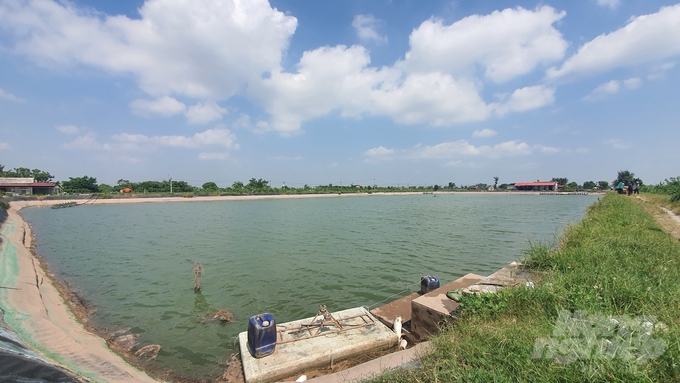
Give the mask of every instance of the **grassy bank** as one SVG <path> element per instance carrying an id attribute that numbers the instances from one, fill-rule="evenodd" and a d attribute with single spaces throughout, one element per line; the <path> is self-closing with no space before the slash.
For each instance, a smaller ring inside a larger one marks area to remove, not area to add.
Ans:
<path id="1" fill-rule="evenodd" d="M 535 273 L 535 289 L 523 288 L 507 290 L 497 295 L 467 297 L 462 303 L 464 309 L 461 317 L 434 339 L 432 352 L 423 358 L 421 369 L 393 371 L 378 378 L 376 382 L 599 382 L 680 382 L 680 243 L 661 229 L 655 220 L 633 199 L 611 193 L 589 208 L 583 221 L 567 229 L 556 250 L 540 245 L 529 248 L 526 261 Z"/>
<path id="2" fill-rule="evenodd" d="M 671 196 L 664 194 L 659 194 L 645 193 L 641 196 L 645 199 L 659 206 L 663 206 L 667 209 L 671 210 L 676 214 L 680 215 L 680 201 L 671 201 Z"/>

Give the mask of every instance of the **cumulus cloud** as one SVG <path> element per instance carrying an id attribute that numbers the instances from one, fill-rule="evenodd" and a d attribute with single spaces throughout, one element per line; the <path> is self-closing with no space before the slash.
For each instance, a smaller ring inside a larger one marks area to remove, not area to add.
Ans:
<path id="1" fill-rule="evenodd" d="M 0 89 L 0 98 L 5 99 L 7 100 L 22 103 L 20 102 L 25 102 L 25 100 L 14 95 L 2 89 Z M 1 14 L 0 16 L 1 18 Z"/>
<path id="2" fill-rule="evenodd" d="M 387 36 L 382 36 L 376 31 L 380 23 L 373 15 L 369 14 L 365 15 L 361 14 L 355 16 L 353 20 L 352 25 L 356 32 L 360 40 L 365 42 L 386 43 L 387 41 Z"/>
<path id="3" fill-rule="evenodd" d="M 628 79 L 623 81 L 624 86 L 629 89 L 635 89 L 639 88 L 642 84 L 642 80 L 639 78 L 630 78 Z"/>
<path id="4" fill-rule="evenodd" d="M 79 128 L 77 126 L 73 125 L 64 125 L 55 127 L 59 132 L 66 134 L 75 134 L 79 132 Z"/>
<path id="5" fill-rule="evenodd" d="M 228 158 L 229 158 L 229 153 L 225 152 L 203 152 L 198 155 L 198 158 L 202 160 L 224 160 Z"/>
<path id="6" fill-rule="evenodd" d="M 429 124 L 435 126 L 445 126 L 457 123 L 487 119 L 493 108 L 481 99 L 477 85 L 471 80 L 457 79 L 450 75 L 439 73 L 418 73 L 406 74 L 394 68 L 368 68 L 370 58 L 366 49 L 360 46 L 337 46 L 320 48 L 305 52 L 299 64 L 297 73 L 274 72 L 271 77 L 262 82 L 263 89 L 254 91 L 272 118 L 271 124 L 273 129 L 286 133 L 297 131 L 303 121 L 337 111 L 342 117 L 359 117 L 365 114 L 388 116 L 401 124 Z"/>
<path id="7" fill-rule="evenodd" d="M 507 99 L 496 108 L 496 113 L 502 116 L 510 112 L 520 112 L 538 108 L 554 103 L 554 89 L 540 85 L 538 86 L 526 87 L 515 90 Z"/>
<path id="8" fill-rule="evenodd" d="M 419 144 L 409 149 L 389 149 L 382 146 L 370 149 L 364 153 L 368 161 L 382 160 L 405 159 L 449 159 L 464 156 L 477 156 L 493 158 L 532 154 L 532 149 L 527 143 L 517 140 L 506 141 L 495 145 L 488 145 L 476 146 L 471 144 L 466 140 L 457 140 L 459 141 L 446 142 L 433 145 L 424 146 Z"/>
<path id="9" fill-rule="evenodd" d="M 496 135 L 497 133 L 496 131 L 491 129 L 485 128 L 486 129 L 479 130 L 475 130 L 472 135 L 473 137 L 482 138 L 492 137 Z"/>
<path id="10" fill-rule="evenodd" d="M 177 94 L 199 98 L 224 99 L 243 89 L 249 81 L 279 65 L 281 56 L 297 26 L 297 20 L 271 7 L 267 0 L 180 1 L 146 0 L 139 10 L 139 18 L 133 19 L 123 16 L 106 16 L 84 9 L 79 9 L 69 2 L 43 1 L 4 1 L 0 3 L 0 28 L 13 33 L 16 39 L 13 50 L 44 66 L 74 66 L 82 64 L 100 68 L 110 73 L 133 76 L 144 91 L 153 95 Z"/>
<path id="11" fill-rule="evenodd" d="M 612 80 L 599 86 L 590 93 L 584 97 L 584 100 L 591 101 L 595 101 L 600 100 L 606 98 L 611 95 L 616 94 L 623 88 L 630 89 L 636 89 L 640 87 L 642 83 L 642 80 L 638 78 L 631 78 L 626 80 L 621 81 L 617 80 Z"/>
<path id="12" fill-rule="evenodd" d="M 620 4 L 620 0 L 597 0 L 597 4 L 601 6 L 609 7 L 611 9 L 616 9 Z"/>
<path id="13" fill-rule="evenodd" d="M 112 141 L 105 143 L 99 143 L 93 133 L 89 133 L 82 136 L 78 137 L 72 142 L 64 144 L 64 147 L 69 149 L 92 150 L 119 151 L 150 151 L 158 149 L 160 147 L 171 147 L 194 148 L 209 146 L 219 146 L 231 149 L 238 149 L 239 145 L 236 142 L 236 137 L 227 129 L 221 127 L 218 127 L 197 133 L 192 136 L 167 135 L 159 136 L 150 136 L 139 134 L 122 133 L 112 136 Z"/>
<path id="14" fill-rule="evenodd" d="M 226 109 L 222 108 L 214 101 L 208 101 L 204 103 L 198 103 L 195 105 L 190 107 L 186 112 L 187 122 L 191 124 L 204 124 L 221 119 L 223 114 L 227 113 Z"/>
<path id="15" fill-rule="evenodd" d="M 496 82 L 503 82 L 532 71 L 536 66 L 557 61 L 562 59 L 568 44 L 553 24 L 563 18 L 567 13 L 557 11 L 549 6 L 543 6 L 532 11 L 520 7 L 493 12 L 486 16 L 475 15 L 469 16 L 450 25 L 444 25 L 443 21 L 435 19 L 427 20 L 414 30 L 410 37 L 410 50 L 400 65 L 410 71 L 437 71 L 454 74 L 468 73 L 478 66 L 482 68 L 486 77 Z"/>
<path id="16" fill-rule="evenodd" d="M 133 113 L 146 116 L 152 114 L 156 114 L 167 117 L 183 112 L 186 108 L 185 104 L 169 96 L 164 96 L 155 100 L 137 99 L 131 102 L 130 106 L 133 112 Z"/>
<path id="17" fill-rule="evenodd" d="M 576 53 L 564 62 L 560 68 L 550 68 L 547 72 L 547 77 L 552 79 L 565 77 L 571 75 L 582 76 L 589 75 L 620 67 L 627 67 L 658 62 L 680 55 L 680 4 L 672 6 L 663 7 L 657 13 L 635 17 L 630 20 L 626 26 L 611 33 L 601 35 L 581 46 Z"/>

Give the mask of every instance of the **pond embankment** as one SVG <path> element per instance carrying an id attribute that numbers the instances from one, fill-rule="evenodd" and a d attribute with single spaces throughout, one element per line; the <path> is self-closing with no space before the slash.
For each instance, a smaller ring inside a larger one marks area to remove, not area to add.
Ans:
<path id="1" fill-rule="evenodd" d="M 51 369 L 71 377 L 71 372 L 92 381 L 101 382 L 155 382 L 155 380 L 126 363 L 121 357 L 110 350 L 102 339 L 87 330 L 72 315 L 51 278 L 50 274 L 45 271 L 40 260 L 32 251 L 32 236 L 30 227 L 17 212 L 18 210 L 12 203 L 9 209 L 2 209 L 8 214 L 2 226 L 2 251 L 0 255 L 0 305 L 6 326 L 12 330 L 6 338 L 12 340 L 11 333 L 15 333 L 31 349 L 35 351 L 34 368 L 44 365 L 51 367 L 47 360 L 58 363 Z M 22 370 L 14 369 L 7 373 L 16 374 Z M 23 348 L 23 343 L 16 341 L 14 345 Z M 7 359 L 17 363 L 13 355 Z M 64 381 L 73 381 L 72 377 Z"/>
<path id="2" fill-rule="evenodd" d="M 462 301 L 463 310 L 461 318 L 433 340 L 431 351 L 422 359 L 423 367 L 415 370 L 392 372 L 377 378 L 377 382 L 444 381 L 523 381 L 542 382 L 565 381 L 603 381 L 680 382 L 680 283 L 680 243 L 660 226 L 636 199 L 611 193 L 592 205 L 581 222 L 568 228 L 555 248 L 535 244 L 529 249 L 525 263 L 532 270 L 535 288 L 508 289 L 499 293 L 465 297 Z"/>

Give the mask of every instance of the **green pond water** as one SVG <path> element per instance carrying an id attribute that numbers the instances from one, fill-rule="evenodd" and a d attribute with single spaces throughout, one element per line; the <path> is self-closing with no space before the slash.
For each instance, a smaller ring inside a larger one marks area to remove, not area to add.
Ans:
<path id="1" fill-rule="evenodd" d="M 237 349 L 236 335 L 247 330 L 248 317 L 265 311 L 273 314 L 278 323 L 314 316 L 322 303 L 332 312 L 363 305 L 370 306 L 418 290 L 421 275 L 435 274 L 444 284 L 470 272 L 487 275 L 521 257 L 529 242 L 551 242 L 567 224 L 579 221 L 596 196 L 553 196 L 468 194 L 415 195 L 360 196 L 290 199 L 77 206 L 65 209 L 31 208 L 20 211 L 36 231 L 39 252 L 57 278 L 65 280 L 96 311 L 91 320 L 96 327 L 110 331 L 131 327 L 130 333 L 140 334 L 140 345 L 159 344 L 163 347 L 152 367 L 191 377 L 204 377 L 219 373 L 229 354 Z M 222 309 L 233 312 L 234 323 L 202 322 L 211 312 Z M 193 292 L 193 260 L 203 264 L 202 293 Z"/>

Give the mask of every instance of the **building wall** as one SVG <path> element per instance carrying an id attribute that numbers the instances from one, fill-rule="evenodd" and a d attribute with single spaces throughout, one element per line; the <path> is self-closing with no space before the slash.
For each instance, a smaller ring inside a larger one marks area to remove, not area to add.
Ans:
<path id="1" fill-rule="evenodd" d="M 33 178 L 16 178 L 4 177 L 0 177 L 0 187 L 4 184 L 30 184 L 35 182 Z"/>

